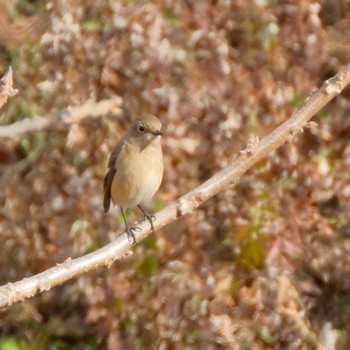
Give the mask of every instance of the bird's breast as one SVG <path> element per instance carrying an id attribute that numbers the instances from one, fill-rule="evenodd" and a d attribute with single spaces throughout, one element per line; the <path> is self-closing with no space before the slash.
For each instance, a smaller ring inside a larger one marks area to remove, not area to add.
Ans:
<path id="1" fill-rule="evenodd" d="M 159 187 L 163 176 L 163 166 L 162 151 L 159 143 L 151 144 L 143 149 L 141 149 L 129 144 L 125 144 L 118 157 L 116 164 L 117 171 L 113 180 L 112 185 L 111 192 L 113 203 L 124 207 L 125 208 L 132 207 L 144 202 L 149 202 Z"/>

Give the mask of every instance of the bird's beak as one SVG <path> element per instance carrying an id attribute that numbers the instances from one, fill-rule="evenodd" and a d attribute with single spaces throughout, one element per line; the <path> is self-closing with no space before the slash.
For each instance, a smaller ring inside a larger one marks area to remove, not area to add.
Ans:
<path id="1" fill-rule="evenodd" d="M 152 132 L 153 135 L 158 136 L 163 136 L 163 133 L 159 130 L 157 131 Z"/>

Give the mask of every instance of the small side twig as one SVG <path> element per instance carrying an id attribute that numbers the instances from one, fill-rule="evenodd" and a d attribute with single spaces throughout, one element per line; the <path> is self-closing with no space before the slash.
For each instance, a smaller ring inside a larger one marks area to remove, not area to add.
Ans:
<path id="1" fill-rule="evenodd" d="M 13 96 L 17 94 L 18 90 L 13 88 L 13 78 L 12 69 L 13 68 L 9 67 L 0 81 L 0 108 L 7 102 L 8 98 Z"/>

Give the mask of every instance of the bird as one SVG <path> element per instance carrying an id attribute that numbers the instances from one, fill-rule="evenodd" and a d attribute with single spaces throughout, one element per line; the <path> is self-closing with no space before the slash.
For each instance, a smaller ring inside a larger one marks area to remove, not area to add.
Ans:
<path id="1" fill-rule="evenodd" d="M 141 205 L 149 203 L 152 198 L 159 188 L 163 177 L 163 158 L 161 144 L 161 138 L 163 135 L 161 122 L 155 115 L 146 115 L 136 119 L 126 133 L 114 148 L 109 158 L 106 174 L 104 178 L 104 200 L 103 202 L 105 214 L 109 211 L 111 203 L 120 207 L 121 213 L 123 218 L 128 239 L 134 244 L 136 244 L 136 240 L 134 232 L 140 229 L 135 227 L 130 227 L 127 222 L 125 215 L 126 210 L 137 206 L 141 210 L 145 217 L 150 223 L 152 232 L 154 232 L 153 220 L 155 217 L 146 212 Z"/>

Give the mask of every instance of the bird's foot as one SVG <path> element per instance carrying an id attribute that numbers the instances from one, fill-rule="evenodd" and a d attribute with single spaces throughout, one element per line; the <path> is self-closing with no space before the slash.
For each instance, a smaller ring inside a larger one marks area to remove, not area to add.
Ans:
<path id="1" fill-rule="evenodd" d="M 153 221 L 154 220 L 156 219 L 155 215 L 151 214 L 149 214 L 140 206 L 142 205 L 138 205 L 138 207 L 142 212 L 144 215 L 146 220 L 148 220 L 151 226 L 151 230 L 153 234 L 155 232 L 154 228 Z"/>
<path id="2" fill-rule="evenodd" d="M 130 243 L 131 241 L 134 246 L 136 243 L 136 239 L 134 233 L 134 232 L 138 232 L 142 230 L 138 227 L 128 227 L 130 226 L 126 227 L 127 236 Z"/>
<path id="3" fill-rule="evenodd" d="M 154 228 L 153 221 L 154 220 L 156 219 L 155 215 L 151 214 L 149 214 L 145 213 L 145 219 L 148 220 L 151 226 L 151 230 L 153 234 L 155 232 Z"/>

